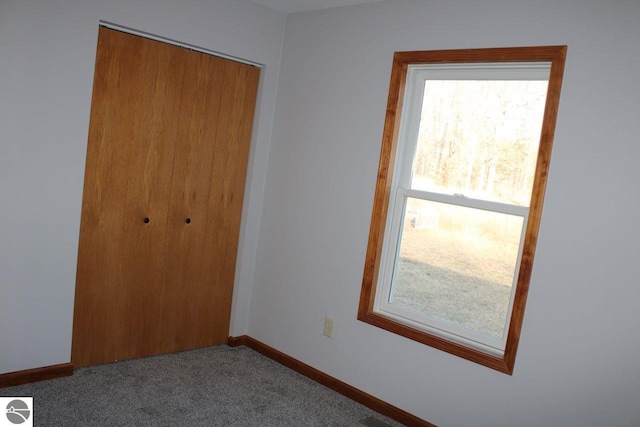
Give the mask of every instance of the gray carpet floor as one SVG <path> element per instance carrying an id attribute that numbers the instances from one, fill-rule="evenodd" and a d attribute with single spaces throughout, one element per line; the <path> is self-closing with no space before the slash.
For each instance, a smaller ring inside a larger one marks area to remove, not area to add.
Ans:
<path id="1" fill-rule="evenodd" d="M 74 376 L 1 389 L 0 396 L 34 396 L 33 417 L 35 426 L 154 426 L 158 425 L 207 426 L 395 426 L 399 424 L 297 373 L 246 347 L 221 346 L 77 369 Z"/>

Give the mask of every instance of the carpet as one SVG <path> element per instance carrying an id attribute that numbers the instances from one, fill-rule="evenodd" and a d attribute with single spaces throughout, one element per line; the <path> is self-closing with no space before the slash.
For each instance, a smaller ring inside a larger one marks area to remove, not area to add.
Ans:
<path id="1" fill-rule="evenodd" d="M 0 389 L 0 396 L 34 396 L 34 425 L 69 426 L 119 426 L 124 425 L 149 426 L 162 425 L 205 426 L 399 426 L 400 424 L 305 377 L 246 347 L 220 346 L 76 369 L 73 376 L 8 388 Z"/>

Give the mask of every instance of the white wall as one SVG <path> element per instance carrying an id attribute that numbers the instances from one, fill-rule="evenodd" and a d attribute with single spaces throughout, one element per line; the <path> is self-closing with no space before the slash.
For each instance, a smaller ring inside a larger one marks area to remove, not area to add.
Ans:
<path id="1" fill-rule="evenodd" d="M 232 329 L 234 336 L 246 333 L 260 212 L 286 16 L 244 0 L 0 0 L 0 373 L 69 362 L 70 355 L 78 234 L 98 22 L 102 20 L 264 64 L 256 130 L 250 160 L 238 269 Z"/>
<path id="2" fill-rule="evenodd" d="M 640 64 L 640 3 L 636 0 L 597 1 L 573 0 L 400 0 L 369 5 L 290 15 L 288 19 L 275 122 L 268 168 L 249 329 L 249 335 L 371 394 L 440 426 L 601 426 L 640 425 L 640 335 L 637 330 L 640 293 L 638 273 L 640 230 L 637 223 L 640 146 L 640 85 L 638 79 Z M 392 334 L 356 320 L 393 51 L 568 44 L 568 55 L 547 193 L 521 341 L 513 377 L 509 376 Z M 322 335 L 325 314 L 336 319 L 333 339 Z"/>
<path id="3" fill-rule="evenodd" d="M 231 334 L 248 334 L 309 364 L 412 413 L 442 426 L 639 425 L 640 366 L 637 309 L 640 291 L 635 267 L 638 262 L 636 212 L 640 207 L 635 186 L 640 180 L 639 108 L 640 4 L 637 0 L 594 1 L 582 0 L 404 0 L 288 16 L 277 107 L 275 103 L 285 16 L 242 0 L 0 0 L 0 373 L 69 362 L 81 196 L 98 20 L 104 20 L 266 64 L 250 170 Z M 508 376 L 405 339 L 357 321 L 356 316 L 393 51 L 403 50 L 567 44 L 569 49 L 549 181 L 522 338 L 513 376 Z M 334 339 L 321 336 L 325 314 L 336 319 Z M 253 258 L 257 260 L 252 292 Z M 272 136 L 271 121 L 275 110 L 277 114 Z"/>

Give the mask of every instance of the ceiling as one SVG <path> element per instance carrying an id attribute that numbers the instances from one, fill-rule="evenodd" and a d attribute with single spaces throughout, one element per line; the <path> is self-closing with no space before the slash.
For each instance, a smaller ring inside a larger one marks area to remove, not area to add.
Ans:
<path id="1" fill-rule="evenodd" d="M 361 4 L 379 2 L 384 0 L 252 0 L 253 2 L 261 4 L 281 12 L 288 13 L 292 13 L 308 11 Z"/>

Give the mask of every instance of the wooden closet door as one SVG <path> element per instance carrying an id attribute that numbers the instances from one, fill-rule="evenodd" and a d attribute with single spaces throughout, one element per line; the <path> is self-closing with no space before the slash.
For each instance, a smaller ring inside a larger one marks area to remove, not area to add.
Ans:
<path id="1" fill-rule="evenodd" d="M 199 305 L 200 315 L 198 326 L 201 330 L 206 327 L 211 332 L 206 336 L 202 335 L 198 337 L 198 346 L 226 342 L 228 338 L 239 235 L 242 213 L 243 200 L 254 113 L 258 88 L 260 68 L 227 61 L 225 68 L 225 85 L 222 95 L 222 104 L 226 106 L 221 112 L 215 142 L 214 160 L 212 168 L 208 210 L 208 218 L 204 248 L 203 274 L 206 279 L 203 293 L 211 303 L 206 302 Z M 216 325 L 213 329 L 210 325 Z"/>
<path id="2" fill-rule="evenodd" d="M 158 347 L 161 353 L 197 348 L 226 342 L 228 335 L 238 238 L 248 157 L 259 76 L 259 68 L 195 52 L 188 52 L 186 59 L 185 78 L 176 150 L 167 233 L 164 276 L 161 301 Z"/>
<path id="3" fill-rule="evenodd" d="M 72 361 L 76 367 L 156 354 L 158 311 L 160 300 L 169 197 L 186 53 L 185 49 L 100 27 L 95 71 L 81 220 L 73 332 Z"/>

